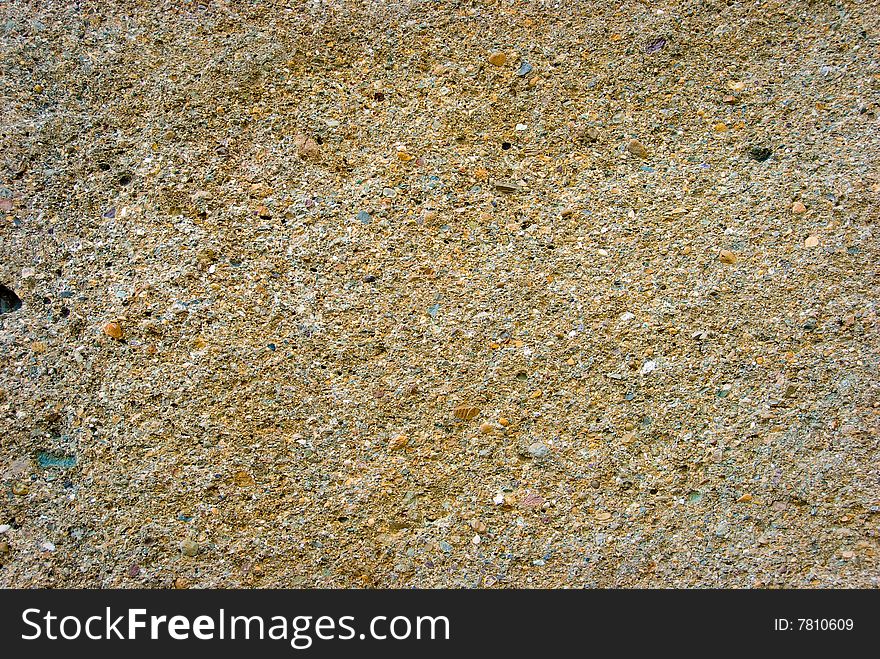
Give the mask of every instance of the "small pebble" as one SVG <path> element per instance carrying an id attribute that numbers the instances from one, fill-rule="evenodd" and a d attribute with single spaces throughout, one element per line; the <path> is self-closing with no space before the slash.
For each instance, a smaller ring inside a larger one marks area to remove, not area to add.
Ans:
<path id="1" fill-rule="evenodd" d="M 526 61 L 523 61 L 517 71 L 517 75 L 521 77 L 528 75 L 533 69 L 532 65 Z"/>
<path id="2" fill-rule="evenodd" d="M 519 503 L 520 506 L 527 509 L 541 509 L 547 501 L 537 493 L 531 492 L 522 497 Z M 506 496 L 505 500 L 506 504 L 508 500 Z M 515 500 L 511 503 L 515 505 Z"/>
<path id="3" fill-rule="evenodd" d="M 597 142 L 599 140 L 600 134 L 597 128 L 590 126 L 577 126 L 575 130 L 575 137 L 582 142 L 591 143 Z"/>
<path id="4" fill-rule="evenodd" d="M 454 416 L 458 419 L 466 421 L 473 419 L 480 414 L 480 409 L 471 405 L 460 405 L 453 410 Z"/>
<path id="5" fill-rule="evenodd" d="M 527 449 L 528 454 L 532 457 L 538 459 L 546 457 L 550 453 L 550 449 L 543 442 L 536 441 L 529 445 Z"/>
<path id="6" fill-rule="evenodd" d="M 516 192 L 520 190 L 520 186 L 516 182 L 507 180 L 499 180 L 494 183 L 496 189 L 502 192 L 509 193 Z"/>
<path id="7" fill-rule="evenodd" d="M 395 436 L 389 441 L 388 446 L 389 450 L 399 450 L 404 448 L 408 445 L 409 439 L 407 435 L 403 434 L 400 434 Z"/>
<path id="8" fill-rule="evenodd" d="M 113 321 L 106 323 L 103 327 L 103 333 L 112 338 L 117 340 L 121 340 L 124 336 L 124 332 L 121 324 L 117 321 Z"/>
<path id="9" fill-rule="evenodd" d="M 255 483 L 254 479 L 250 473 L 244 470 L 240 470 L 235 473 L 233 477 L 235 484 L 239 487 L 252 487 Z"/>
<path id="10" fill-rule="evenodd" d="M 665 37 L 657 37 L 648 42 L 645 47 L 645 52 L 648 54 L 652 54 L 658 52 L 664 48 L 667 43 Z"/>
<path id="11" fill-rule="evenodd" d="M 719 254 L 719 259 L 722 263 L 732 265 L 736 263 L 737 259 L 736 255 L 732 252 L 728 250 L 722 250 Z"/>
<path id="12" fill-rule="evenodd" d="M 496 51 L 490 55 L 488 59 L 489 63 L 495 66 L 503 66 L 507 61 L 507 56 L 504 52 L 500 52 Z"/>
<path id="13" fill-rule="evenodd" d="M 627 145 L 627 151 L 638 158 L 645 159 L 649 158 L 649 154 L 645 146 L 640 142 L 632 138 Z"/>
<path id="14" fill-rule="evenodd" d="M 471 528 L 478 533 L 484 533 L 487 528 L 486 524 L 479 520 L 473 519 L 470 523 Z"/>
<path id="15" fill-rule="evenodd" d="M 193 540 L 189 539 L 184 539 L 180 544 L 180 548 L 182 553 L 186 556 L 192 557 L 196 556 L 199 552 L 200 547 L 199 547 L 198 543 Z"/>
<path id="16" fill-rule="evenodd" d="M 316 141 L 312 138 L 302 134 L 298 134 L 294 139 L 294 144 L 300 157 L 304 159 L 316 159 L 320 154 L 320 147 Z"/>
<path id="17" fill-rule="evenodd" d="M 803 203 L 799 201 L 797 201 L 792 204 L 791 210 L 793 214 L 801 214 L 805 213 L 807 209 Z"/>

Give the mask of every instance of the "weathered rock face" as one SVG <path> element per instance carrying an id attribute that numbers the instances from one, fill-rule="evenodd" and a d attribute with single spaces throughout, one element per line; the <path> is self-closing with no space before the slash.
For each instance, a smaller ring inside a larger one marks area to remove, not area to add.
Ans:
<path id="1" fill-rule="evenodd" d="M 3 2 L 0 190 L 0 586 L 176 587 L 559 587 L 563 586 L 876 587 L 877 563 L 878 194 L 876 6 L 866 3 L 787 3 L 289 2 L 89 3 Z"/>

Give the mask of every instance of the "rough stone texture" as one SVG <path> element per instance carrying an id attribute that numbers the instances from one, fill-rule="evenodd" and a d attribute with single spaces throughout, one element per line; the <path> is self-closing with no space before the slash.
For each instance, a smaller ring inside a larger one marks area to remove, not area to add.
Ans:
<path id="1" fill-rule="evenodd" d="M 871 587 L 878 581 L 878 273 L 878 15 L 876 3 L 772 2 L 565 3 L 553 10 L 528 2 L 306 2 L 30 3 L 13 0 L 2 5 L 2 133 L 0 151 L 0 282 L 14 292 L 0 316 L 0 586 L 137 587 L 321 586 L 576 587 L 584 586 Z M 538 440 L 547 450 L 540 460 L 520 448 Z M 494 51 L 508 55 L 501 67 L 487 63 Z"/>

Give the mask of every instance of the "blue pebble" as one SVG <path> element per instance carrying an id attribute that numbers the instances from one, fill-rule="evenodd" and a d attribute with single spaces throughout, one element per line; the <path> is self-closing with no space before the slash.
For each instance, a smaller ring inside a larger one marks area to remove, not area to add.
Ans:
<path id="1" fill-rule="evenodd" d="M 56 467 L 54 468 L 68 469 L 76 466 L 77 460 L 75 456 L 64 456 L 54 455 L 47 452 L 40 452 L 38 455 L 38 463 L 40 467 L 45 468 Z"/>

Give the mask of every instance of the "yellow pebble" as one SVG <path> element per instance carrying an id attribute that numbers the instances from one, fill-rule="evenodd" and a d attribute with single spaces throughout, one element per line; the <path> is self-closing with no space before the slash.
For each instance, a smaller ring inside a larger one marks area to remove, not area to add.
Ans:
<path id="1" fill-rule="evenodd" d="M 123 338 L 124 334 L 121 324 L 117 321 L 112 321 L 107 323 L 103 327 L 103 331 L 106 335 L 118 340 Z"/>
<path id="2" fill-rule="evenodd" d="M 400 434 L 392 438 L 389 442 L 388 446 L 389 450 L 398 450 L 406 447 L 409 442 L 408 436 L 404 434 Z"/>
<path id="3" fill-rule="evenodd" d="M 506 63 L 507 59 L 507 55 L 502 52 L 494 52 L 489 56 L 488 61 L 495 66 L 502 66 Z"/>

